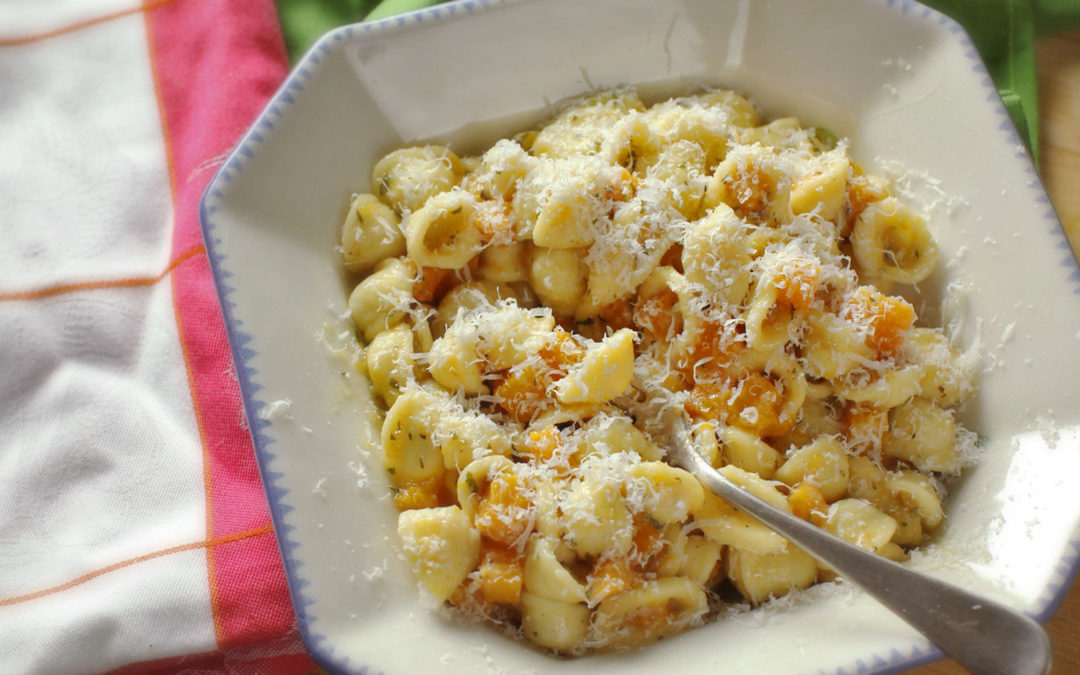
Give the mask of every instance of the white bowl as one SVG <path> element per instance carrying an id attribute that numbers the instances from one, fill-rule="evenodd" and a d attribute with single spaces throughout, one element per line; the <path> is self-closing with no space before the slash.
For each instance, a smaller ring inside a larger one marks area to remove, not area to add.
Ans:
<path id="1" fill-rule="evenodd" d="M 984 355 L 978 394 L 965 411 L 965 423 L 981 435 L 983 459 L 950 492 L 947 524 L 930 550 L 909 563 L 1045 619 L 1060 600 L 1077 567 L 1080 511 L 1077 386 L 1080 381 L 1080 273 L 1041 183 L 970 40 L 954 21 L 910 1 L 531 0 L 480 2 L 466 0 L 398 18 L 336 29 L 309 51 L 209 185 L 202 204 L 202 221 L 221 297 L 259 461 L 303 636 L 314 657 L 330 671 L 412 673 L 447 667 L 465 672 L 653 673 L 676 667 L 680 672 L 859 673 L 900 670 L 941 656 L 928 642 L 864 595 L 842 585 L 821 586 L 772 606 L 708 625 L 631 653 L 561 660 L 424 606 L 395 546 L 395 512 L 377 456 L 374 411 L 365 386 L 332 355 L 323 337 L 344 330 L 347 291 L 335 245 L 351 191 L 366 191 L 373 161 L 403 143 L 435 138 L 467 151 L 540 120 L 553 102 L 597 88 L 637 84 L 646 92 L 680 93 L 704 84 L 730 87 L 749 95 L 771 115 L 793 114 L 851 139 L 855 157 L 875 171 L 905 168 L 905 194 L 924 206 L 948 264 L 924 288 L 931 317 L 943 298 L 965 341 L 980 339 Z"/>

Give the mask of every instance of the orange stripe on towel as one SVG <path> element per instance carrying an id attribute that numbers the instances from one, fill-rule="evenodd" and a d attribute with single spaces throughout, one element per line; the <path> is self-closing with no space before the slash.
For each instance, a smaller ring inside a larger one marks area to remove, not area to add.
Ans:
<path id="1" fill-rule="evenodd" d="M 200 245 L 186 251 L 172 260 L 165 270 L 155 276 L 126 278 L 122 279 L 79 282 L 58 285 L 27 291 L 0 293 L 0 301 L 27 300 L 34 300 L 79 291 L 112 288 L 150 286 L 158 283 L 171 273 L 174 269 L 187 260 L 197 255 L 205 254 L 205 246 Z"/>
<path id="2" fill-rule="evenodd" d="M 15 37 L 0 38 L 0 47 L 16 46 L 28 44 L 68 33 L 109 21 L 152 9 L 169 4 L 176 0 L 150 0 L 144 4 L 124 10 L 117 11 L 103 15 L 86 19 L 54 29 L 38 33 L 29 34 Z"/>
<path id="3" fill-rule="evenodd" d="M 190 543 L 164 549 L 118 562 L 83 575 L 66 583 L 31 593 L 12 597 L 0 600 L 0 607 L 13 605 L 67 590 L 109 573 L 143 562 L 176 553 L 199 549 L 212 549 L 219 546 L 265 534 L 273 531 L 272 525 L 267 525 L 232 535 L 215 539 Z"/>
<path id="4" fill-rule="evenodd" d="M 204 241 L 198 216 L 200 200 L 210 176 L 199 170 L 208 158 L 226 155 L 286 76 L 287 62 L 275 7 L 269 0 L 219 0 L 203 2 L 177 2 L 144 14 L 150 56 L 174 198 L 173 250 L 178 253 Z M 225 322 L 207 256 L 178 269 L 171 277 L 175 315 L 194 412 L 203 446 L 203 473 L 206 509 L 206 539 L 213 539 L 264 525 L 271 520 L 245 415 Z M 279 638 L 296 627 L 280 554 L 273 537 L 261 537 L 232 546 L 206 550 L 207 578 L 215 638 L 222 651 Z M 189 36 L 200 36 L 199 47 L 193 52 Z"/>

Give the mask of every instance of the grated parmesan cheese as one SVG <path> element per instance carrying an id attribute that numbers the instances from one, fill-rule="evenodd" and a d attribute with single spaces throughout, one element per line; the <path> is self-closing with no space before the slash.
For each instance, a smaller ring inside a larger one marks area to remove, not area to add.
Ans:
<path id="1" fill-rule="evenodd" d="M 933 178 L 883 161 L 884 176 L 867 175 L 849 156 L 849 143 L 787 117 L 763 123 L 751 102 L 722 89 L 645 105 L 630 87 L 569 101 L 546 125 L 494 143 L 481 157 L 461 157 L 441 145 L 396 150 L 375 166 L 374 195 L 401 217 L 409 254 L 381 261 L 350 295 L 351 317 L 367 341 L 360 363 L 385 411 L 381 441 L 405 557 L 430 596 L 479 621 L 556 652 L 573 655 L 646 643 L 709 620 L 755 621 L 815 597 L 830 574 L 770 531 L 706 492 L 692 475 L 663 463 L 662 411 L 673 406 L 689 414 L 698 451 L 764 498 L 882 555 L 900 559 L 928 543 L 940 520 L 945 478 L 978 459 L 977 436 L 956 423 L 955 408 L 971 395 L 979 344 L 958 351 L 963 284 L 950 284 L 943 305 L 949 331 L 920 325 L 910 297 L 930 272 L 936 251 L 924 214 L 943 207 L 951 214 L 962 206 Z M 644 383 L 646 399 L 628 404 L 632 377 Z M 463 253 L 458 261 L 427 253 L 433 244 Z M 449 193 L 464 211 L 430 207 Z M 387 563 L 362 574 L 372 581 L 385 573 Z M 350 465 L 362 487 L 368 477 L 359 465 Z M 1000 333 L 1002 345 L 1013 335 L 1011 323 Z"/>

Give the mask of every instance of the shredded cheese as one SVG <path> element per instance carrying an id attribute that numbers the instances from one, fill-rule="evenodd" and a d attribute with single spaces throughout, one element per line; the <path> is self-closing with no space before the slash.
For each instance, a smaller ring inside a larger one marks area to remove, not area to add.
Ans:
<path id="1" fill-rule="evenodd" d="M 960 352 L 943 329 L 921 326 L 909 297 L 930 271 L 936 250 L 925 220 L 895 198 L 909 196 L 912 183 L 889 164 L 887 177 L 869 175 L 850 157 L 848 142 L 788 117 L 764 123 L 750 101 L 730 91 L 711 91 L 647 105 L 628 87 L 571 101 L 545 125 L 496 142 L 481 156 L 460 158 L 447 147 L 432 145 L 394 151 L 375 167 L 374 195 L 399 215 L 409 253 L 378 263 L 351 295 L 352 318 L 368 341 L 363 362 L 385 412 L 382 459 L 392 485 L 404 550 L 423 588 L 436 599 L 555 652 L 575 654 L 645 643 L 710 618 L 726 620 L 746 604 L 721 605 L 720 596 L 738 591 L 753 605 L 769 598 L 778 610 L 827 572 L 766 529 L 711 495 L 690 474 L 663 463 L 662 413 L 672 406 L 690 415 L 695 442 L 704 457 L 762 497 L 885 556 L 900 558 L 927 542 L 941 519 L 942 478 L 977 460 L 977 437 L 957 424 L 954 409 L 972 393 L 978 347 Z M 441 234 L 455 261 L 425 252 L 420 226 Z M 469 210 L 433 209 L 450 194 Z M 644 401 L 631 396 L 633 377 L 645 384 Z M 945 199 L 941 184 L 920 176 L 936 196 Z"/>

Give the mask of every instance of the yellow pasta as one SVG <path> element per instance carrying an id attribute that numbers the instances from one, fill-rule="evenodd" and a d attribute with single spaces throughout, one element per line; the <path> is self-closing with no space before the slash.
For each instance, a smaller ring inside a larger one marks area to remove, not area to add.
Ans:
<path id="1" fill-rule="evenodd" d="M 378 198 L 401 214 L 407 214 L 417 210 L 430 198 L 455 186 L 459 181 L 463 168 L 457 155 L 446 147 L 435 145 L 404 148 L 389 153 L 374 165 L 372 173 L 372 191 Z"/>
<path id="2" fill-rule="evenodd" d="M 353 197 L 342 231 L 341 242 L 345 267 L 351 272 L 362 272 L 373 264 L 389 257 L 395 257 L 405 253 L 405 239 L 399 226 L 400 220 L 395 212 L 371 194 L 360 194 Z"/>
<path id="3" fill-rule="evenodd" d="M 573 575 L 568 569 L 561 564 L 555 554 L 551 539 L 541 536 L 531 537 L 525 549 L 524 582 L 527 592 L 556 601 L 571 603 L 582 603 L 587 601 L 586 588 Z"/>
<path id="4" fill-rule="evenodd" d="M 670 576 L 644 582 L 640 586 L 613 596 L 601 603 L 595 611 L 592 628 L 598 639 L 616 646 L 631 646 L 649 642 L 678 631 L 700 620 L 707 609 L 707 598 L 701 586 L 686 578 L 677 576 Z"/>
<path id="5" fill-rule="evenodd" d="M 856 262 L 870 278 L 912 284 L 922 281 L 936 267 L 937 249 L 924 220 L 894 197 L 888 197 L 868 206 L 857 219 L 851 235 L 852 250 Z"/>
<path id="6" fill-rule="evenodd" d="M 375 393 L 386 406 L 391 406 L 410 381 L 416 377 L 416 364 L 413 358 L 414 343 L 412 330 L 404 324 L 400 324 L 392 329 L 381 332 L 371 341 L 366 350 L 367 373 Z"/>
<path id="7" fill-rule="evenodd" d="M 577 303 L 586 292 L 587 271 L 580 251 L 576 249 L 555 249 L 535 247 L 532 252 L 528 273 L 529 282 L 543 304 L 564 316 L 573 316 Z"/>
<path id="8" fill-rule="evenodd" d="M 525 636 L 533 643 L 557 652 L 572 652 L 585 640 L 589 628 L 590 614 L 588 607 L 581 603 L 572 603 L 553 600 L 529 593 L 523 593 L 521 600 L 521 627 Z"/>
<path id="9" fill-rule="evenodd" d="M 742 595 L 752 602 L 759 603 L 811 585 L 817 580 L 818 568 L 813 558 L 795 547 L 770 553 L 762 554 L 734 548 L 729 552 L 728 573 L 729 578 Z"/>
<path id="10" fill-rule="evenodd" d="M 366 340 L 371 341 L 382 331 L 392 328 L 402 322 L 408 314 L 412 300 L 411 288 L 415 269 L 411 262 L 407 262 L 400 258 L 388 258 L 377 265 L 374 272 L 358 284 L 350 294 L 348 303 L 350 315 Z"/>
<path id="11" fill-rule="evenodd" d="M 825 528 L 837 535 L 863 548 L 873 551 L 877 551 L 890 542 L 897 528 L 897 522 L 892 518 L 869 502 L 859 499 L 847 498 L 838 501 L 831 505 L 827 517 Z"/>
<path id="12" fill-rule="evenodd" d="M 341 233 L 342 264 L 356 280 L 348 300 L 376 400 L 383 404 L 382 455 L 398 510 L 401 547 L 424 592 L 468 615 L 498 623 L 542 649 L 570 655 L 641 645 L 723 615 L 723 597 L 735 593 L 754 606 L 834 576 L 773 531 L 706 490 L 693 475 L 665 463 L 662 412 L 673 407 L 689 416 L 695 447 L 721 474 L 771 504 L 884 557 L 900 560 L 927 541 L 945 520 L 943 475 L 957 473 L 971 456 L 973 435 L 959 424 L 954 408 L 972 391 L 971 361 L 940 329 L 919 325 L 914 303 L 890 289 L 927 280 L 939 256 L 927 222 L 849 154 L 847 141 L 832 142 L 791 116 L 767 121 L 747 98 L 726 90 L 709 91 L 647 105 L 629 88 L 569 101 L 550 121 L 463 159 L 445 145 L 424 145 L 391 151 L 372 170 L 372 193 L 353 197 Z M 635 377 L 649 392 L 641 406 L 627 406 Z"/>
<path id="13" fill-rule="evenodd" d="M 775 474 L 775 478 L 791 486 L 808 481 L 819 490 L 826 501 L 835 501 L 847 492 L 850 472 L 847 454 L 843 446 L 834 436 L 820 436 L 810 444 L 793 451 Z"/>
<path id="14" fill-rule="evenodd" d="M 481 544 L 480 536 L 458 506 L 403 511 L 399 516 L 398 533 L 403 545 L 403 549 L 425 590 L 438 601 L 445 601 L 463 581 L 474 567 L 480 554 Z"/>
<path id="15" fill-rule="evenodd" d="M 430 267 L 456 269 L 464 266 L 485 247 L 477 221 L 478 204 L 472 193 L 457 189 L 435 195 L 407 217 L 404 224 L 406 232 L 406 243 L 408 255 L 419 265 Z"/>

